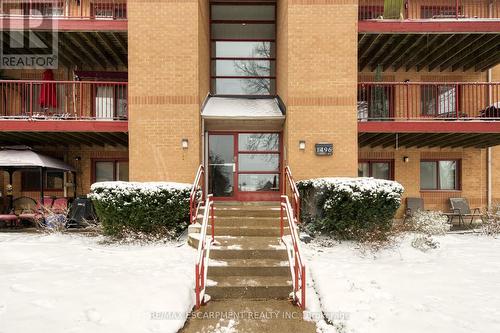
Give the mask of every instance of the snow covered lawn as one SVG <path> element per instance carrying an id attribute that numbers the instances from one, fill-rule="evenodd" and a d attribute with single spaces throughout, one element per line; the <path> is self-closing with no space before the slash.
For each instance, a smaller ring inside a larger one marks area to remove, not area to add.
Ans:
<path id="1" fill-rule="evenodd" d="M 151 320 L 152 313 L 178 312 L 183 313 L 192 309 L 194 283 L 193 276 L 195 251 L 186 245 L 180 247 L 170 244 L 140 246 L 136 245 L 99 245 L 100 238 L 93 238 L 77 235 L 49 235 L 0 233 L 0 333 L 49 332 L 53 333 L 104 332 L 176 332 L 183 324 L 184 320 Z"/>
<path id="2" fill-rule="evenodd" d="M 407 235 L 398 247 L 377 253 L 362 253 L 351 243 L 344 243 L 328 248 L 311 245 L 304 246 L 310 272 L 324 312 L 330 312 L 335 319 L 347 313 L 344 332 L 370 333 L 374 332 L 389 333 L 393 332 L 418 333 L 426 332 L 457 333 L 482 332 L 486 333 L 500 332 L 500 240 L 485 236 L 449 234 L 444 236 L 432 236 L 441 243 L 439 248 L 425 252 L 415 249 L 411 246 L 412 235 Z M 309 304 L 314 308 L 314 300 Z"/>

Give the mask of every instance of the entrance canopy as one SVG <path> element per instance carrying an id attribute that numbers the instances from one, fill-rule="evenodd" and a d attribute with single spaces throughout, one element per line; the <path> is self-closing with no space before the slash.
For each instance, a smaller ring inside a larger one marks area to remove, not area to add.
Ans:
<path id="1" fill-rule="evenodd" d="M 0 169 L 13 169 L 36 168 L 42 168 L 73 172 L 76 170 L 71 166 L 62 161 L 33 151 L 30 147 L 20 145 L 18 146 L 14 146 L 0 147 Z"/>
<path id="2" fill-rule="evenodd" d="M 279 98 L 267 98 L 263 97 L 259 98 L 251 97 L 209 97 L 202 110 L 202 117 L 205 121 L 206 130 L 281 130 L 285 119 L 284 111 L 284 107 Z"/>

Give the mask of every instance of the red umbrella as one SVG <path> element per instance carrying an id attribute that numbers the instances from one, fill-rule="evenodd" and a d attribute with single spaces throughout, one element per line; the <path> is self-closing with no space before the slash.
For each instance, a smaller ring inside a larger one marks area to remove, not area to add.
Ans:
<path id="1" fill-rule="evenodd" d="M 46 108 L 50 107 L 57 108 L 57 91 L 55 83 L 42 83 L 41 88 L 39 99 L 39 104 L 42 108 Z M 52 70 L 48 69 L 44 71 L 42 78 L 43 81 L 54 81 L 54 75 Z"/>

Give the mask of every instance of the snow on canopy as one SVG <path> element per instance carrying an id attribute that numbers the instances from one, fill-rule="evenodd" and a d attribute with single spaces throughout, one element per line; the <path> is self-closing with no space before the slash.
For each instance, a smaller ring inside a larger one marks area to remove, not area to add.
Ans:
<path id="1" fill-rule="evenodd" d="M 11 168 L 16 169 L 42 167 L 49 169 L 54 169 L 66 171 L 76 171 L 73 167 L 63 161 L 33 151 L 30 147 L 22 145 L 10 146 L 0 147 L 0 168 Z"/>
<path id="2" fill-rule="evenodd" d="M 255 118 L 266 117 L 275 118 L 273 117 L 283 118 L 284 116 L 279 106 L 277 98 L 240 98 L 218 97 L 210 97 L 207 102 L 202 111 L 202 116 L 205 118 L 215 118 L 219 117 L 230 118 Z"/>

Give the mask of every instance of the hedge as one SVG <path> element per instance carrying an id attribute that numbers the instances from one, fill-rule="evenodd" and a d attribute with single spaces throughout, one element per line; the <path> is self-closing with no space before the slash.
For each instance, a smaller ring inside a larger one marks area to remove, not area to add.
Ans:
<path id="1" fill-rule="evenodd" d="M 125 231 L 136 231 L 153 233 L 158 232 L 167 232 L 171 234 L 178 234 L 187 227 L 189 218 L 189 200 L 191 185 L 187 184 L 163 182 L 117 182 L 102 182 L 94 183 L 91 187 L 91 192 L 88 196 L 92 201 L 105 234 L 112 235 L 117 235 Z"/>
<path id="2" fill-rule="evenodd" d="M 401 197 L 404 190 L 403 186 L 394 181 L 360 177 L 358 178 L 322 178 L 299 181 L 297 185 L 302 197 L 302 220 L 310 224 L 308 228 L 321 233 L 330 234 L 341 239 L 359 239 L 371 232 L 386 231 L 390 229 L 395 214 L 401 203 Z"/>

